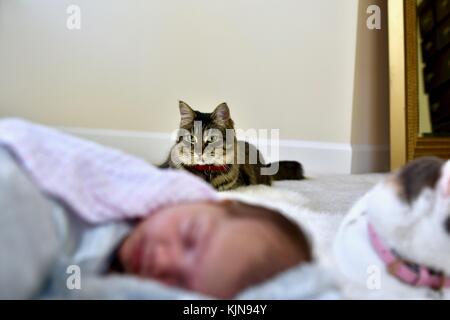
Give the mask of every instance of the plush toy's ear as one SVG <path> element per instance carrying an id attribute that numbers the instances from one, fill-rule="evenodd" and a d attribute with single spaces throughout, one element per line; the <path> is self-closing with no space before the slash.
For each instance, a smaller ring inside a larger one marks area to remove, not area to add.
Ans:
<path id="1" fill-rule="evenodd" d="M 221 103 L 220 105 L 216 107 L 212 114 L 213 117 L 215 121 L 223 123 L 227 122 L 230 118 L 230 111 L 228 105 L 225 103 Z"/>
<path id="2" fill-rule="evenodd" d="M 181 120 L 180 125 L 182 127 L 188 125 L 193 122 L 194 122 L 195 117 L 195 113 L 194 111 L 189 105 L 182 101 L 179 101 L 179 107 Z"/>

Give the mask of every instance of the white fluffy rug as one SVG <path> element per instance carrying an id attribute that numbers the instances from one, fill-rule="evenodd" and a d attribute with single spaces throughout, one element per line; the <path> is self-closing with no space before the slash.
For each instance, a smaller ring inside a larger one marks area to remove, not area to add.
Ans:
<path id="1" fill-rule="evenodd" d="M 277 182 L 271 187 L 260 185 L 240 188 L 236 190 L 222 193 L 223 197 L 237 198 L 244 201 L 269 207 L 278 210 L 297 222 L 310 236 L 315 256 L 320 264 L 328 264 L 331 258 L 330 251 L 332 241 L 343 217 L 356 200 L 385 176 L 380 174 L 370 174 L 366 175 L 345 175 L 323 176 L 300 181 L 283 181 Z"/>

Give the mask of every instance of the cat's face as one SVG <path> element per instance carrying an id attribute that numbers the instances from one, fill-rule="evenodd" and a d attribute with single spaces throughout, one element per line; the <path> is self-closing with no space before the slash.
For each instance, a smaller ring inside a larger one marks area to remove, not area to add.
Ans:
<path id="1" fill-rule="evenodd" d="M 405 259 L 450 273 L 450 161 L 446 162 L 436 158 L 424 158 L 413 161 L 374 188 L 368 198 L 367 212 L 369 219 L 384 241 L 401 256 Z"/>
<path id="2" fill-rule="evenodd" d="M 176 144 L 171 153 L 172 161 L 178 167 L 186 167 L 194 165 L 215 165 L 220 166 L 233 163 L 234 159 L 235 139 L 234 125 L 230 116 L 230 112 L 226 103 L 221 104 L 211 113 L 204 113 L 194 110 L 181 100 L 179 105 L 181 121 Z"/>

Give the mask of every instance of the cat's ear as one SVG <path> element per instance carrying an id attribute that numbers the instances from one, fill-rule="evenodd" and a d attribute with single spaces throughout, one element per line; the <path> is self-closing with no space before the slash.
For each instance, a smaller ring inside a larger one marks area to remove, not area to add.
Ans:
<path id="1" fill-rule="evenodd" d="M 230 111 L 228 105 L 225 103 L 221 103 L 220 105 L 216 107 L 212 114 L 213 119 L 217 122 L 222 123 L 224 123 L 230 120 Z"/>
<path id="2" fill-rule="evenodd" d="M 181 119 L 180 126 L 184 126 L 189 124 L 193 122 L 195 118 L 195 112 L 189 105 L 182 101 L 179 101 L 179 107 L 180 115 Z"/>

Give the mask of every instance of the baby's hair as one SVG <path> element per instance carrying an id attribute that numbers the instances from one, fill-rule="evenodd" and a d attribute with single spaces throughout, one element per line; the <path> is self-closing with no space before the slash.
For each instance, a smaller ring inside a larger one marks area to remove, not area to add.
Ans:
<path id="1" fill-rule="evenodd" d="M 245 288 L 262 282 L 290 268 L 303 263 L 312 261 L 311 247 L 306 236 L 299 226 L 287 218 L 282 214 L 275 210 L 234 200 L 226 200 L 222 202 L 230 219 L 249 219 L 260 222 L 277 233 L 278 244 L 269 248 L 257 258 L 255 258 L 253 267 L 248 270 L 241 276 L 242 284 L 241 290 Z"/>
<path id="2" fill-rule="evenodd" d="M 266 222 L 276 227 L 281 233 L 285 235 L 295 248 L 298 249 L 298 252 L 303 254 L 303 262 L 312 260 L 311 246 L 305 234 L 298 225 L 279 212 L 272 209 L 267 208 L 255 205 L 248 204 L 240 201 L 226 200 L 226 207 L 230 216 L 237 218 L 251 218 L 261 220 L 262 222 Z"/>

